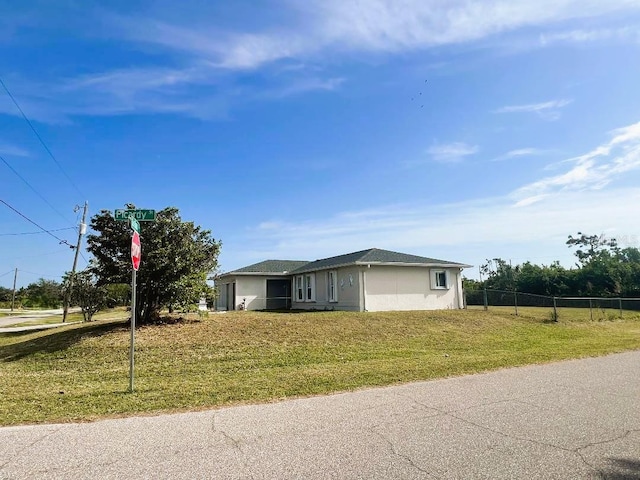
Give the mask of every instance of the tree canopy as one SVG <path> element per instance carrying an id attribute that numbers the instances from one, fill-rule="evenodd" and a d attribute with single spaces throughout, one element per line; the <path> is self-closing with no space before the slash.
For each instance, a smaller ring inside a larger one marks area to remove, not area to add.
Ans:
<path id="1" fill-rule="evenodd" d="M 587 235 L 579 231 L 576 237 L 569 235 L 566 244 L 569 248 L 575 248 L 576 264 L 574 268 L 564 268 L 557 261 L 549 265 L 536 265 L 529 262 L 514 266 L 501 258 L 489 260 L 481 267 L 482 274 L 486 276 L 484 282 L 471 282 L 472 291 L 484 287 L 489 289 L 525 292 L 534 294 L 559 296 L 564 295 L 587 296 L 615 296 L 636 297 L 640 296 L 640 251 L 637 247 L 620 248 L 619 242 L 615 238 L 608 239 L 601 235 Z"/>
<path id="2" fill-rule="evenodd" d="M 177 208 L 169 207 L 158 212 L 154 222 L 141 222 L 141 231 L 142 261 L 137 276 L 137 306 L 140 312 L 140 323 L 148 323 L 157 319 L 162 308 L 195 303 L 200 296 L 209 293 L 211 289 L 207 283 L 208 276 L 217 268 L 217 261 L 221 243 L 212 238 L 210 230 L 205 230 L 191 222 L 182 221 Z M 93 255 L 91 270 L 96 276 L 98 285 L 131 283 L 131 230 L 125 221 L 116 221 L 110 211 L 104 210 L 91 218 L 91 227 L 94 233 L 87 236 L 87 248 Z"/>

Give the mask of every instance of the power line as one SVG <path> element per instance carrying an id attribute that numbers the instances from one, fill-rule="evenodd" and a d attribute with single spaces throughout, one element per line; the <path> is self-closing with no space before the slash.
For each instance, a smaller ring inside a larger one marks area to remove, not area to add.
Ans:
<path id="1" fill-rule="evenodd" d="M 68 246 L 73 249 L 75 246 L 69 244 L 67 240 L 61 239 L 35 222 L 27 217 L 27 216 L 23 214 L 3 200 L 1 198 L 0 201 L 2 203 L 19 215 L 37 227 L 41 230 L 46 233 L 60 242 L 60 244 L 64 244 Z"/>
<path id="2" fill-rule="evenodd" d="M 39 231 L 36 232 L 30 232 L 8 233 L 0 233 L 0 236 L 19 236 L 30 235 L 41 234 L 45 232 Z M 77 230 L 77 228 L 75 227 L 65 227 L 67 228 L 50 229 L 49 232 L 56 232 L 70 230 Z"/>
<path id="3" fill-rule="evenodd" d="M 14 273 L 14 270 L 13 269 L 5 273 L 0 275 L 0 277 L 3 277 L 11 273 Z"/>
<path id="4" fill-rule="evenodd" d="M 10 98 L 21 114 L 23 118 L 27 123 L 31 129 L 51 158 L 56 164 L 60 170 L 75 189 L 82 197 L 84 197 L 83 193 L 79 189 L 63 168 L 46 144 L 39 134 L 18 103 L 11 93 L 8 89 L 1 77 L 0 78 L 0 83 Z"/>
<path id="5" fill-rule="evenodd" d="M 9 164 L 5 158 L 0 155 L 0 160 L 19 178 L 35 193 L 55 212 L 67 222 L 72 223 L 61 213 L 42 195 L 23 177 Z"/>

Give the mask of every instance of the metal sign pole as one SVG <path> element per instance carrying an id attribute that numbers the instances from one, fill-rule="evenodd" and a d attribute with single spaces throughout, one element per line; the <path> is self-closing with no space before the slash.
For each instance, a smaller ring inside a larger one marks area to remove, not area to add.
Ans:
<path id="1" fill-rule="evenodd" d="M 134 389 L 134 347 L 135 337 L 136 315 L 136 271 L 137 270 L 133 269 L 132 276 L 132 286 L 131 309 L 131 320 L 130 343 L 130 368 L 129 389 L 131 393 Z"/>

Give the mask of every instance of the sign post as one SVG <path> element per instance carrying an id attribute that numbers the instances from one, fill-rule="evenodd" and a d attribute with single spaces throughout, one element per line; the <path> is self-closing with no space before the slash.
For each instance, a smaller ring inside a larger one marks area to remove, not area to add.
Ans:
<path id="1" fill-rule="evenodd" d="M 141 229 L 139 221 L 155 221 L 157 211 L 148 209 L 129 209 L 115 209 L 114 214 L 114 219 L 118 221 L 127 221 L 132 231 L 131 251 L 132 271 L 131 320 L 130 343 L 130 359 L 129 392 L 134 392 L 134 355 L 136 316 L 137 305 L 136 298 L 136 288 L 137 284 L 136 275 L 141 263 L 141 248 L 140 233 Z"/>
<path id="2" fill-rule="evenodd" d="M 141 245 L 139 232 L 140 226 L 138 222 L 131 216 L 131 226 L 133 230 L 131 246 L 132 272 L 132 286 L 131 309 L 131 321 L 130 344 L 130 365 L 129 388 L 130 392 L 134 392 L 134 348 L 135 336 L 136 314 L 136 275 L 140 265 L 141 259 Z"/>

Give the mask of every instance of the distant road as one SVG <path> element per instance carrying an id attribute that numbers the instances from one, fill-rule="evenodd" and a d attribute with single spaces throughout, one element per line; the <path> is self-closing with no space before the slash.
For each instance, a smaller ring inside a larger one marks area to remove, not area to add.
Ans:
<path id="1" fill-rule="evenodd" d="M 640 351 L 603 357 L 503 370 L 490 373 L 262 405 L 244 406 L 192 413 L 106 420 L 93 423 L 0 428 L 0 479 L 278 479 L 636 479 L 640 478 Z"/>
<path id="2" fill-rule="evenodd" d="M 50 317 L 63 314 L 63 309 L 50 309 L 48 310 L 42 310 L 24 311 L 21 313 L 15 315 L 4 317 L 0 317 L 0 327 L 31 321 L 35 322 Z M 69 309 L 70 312 L 77 312 L 81 310 L 76 307 Z M 5 313 L 11 313 L 10 309 L 0 309 L 0 312 Z"/>

